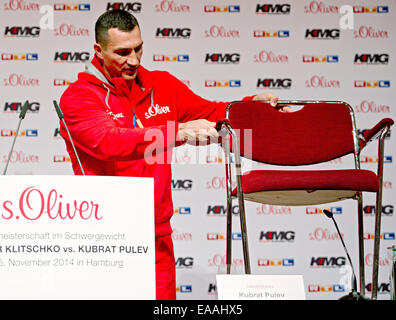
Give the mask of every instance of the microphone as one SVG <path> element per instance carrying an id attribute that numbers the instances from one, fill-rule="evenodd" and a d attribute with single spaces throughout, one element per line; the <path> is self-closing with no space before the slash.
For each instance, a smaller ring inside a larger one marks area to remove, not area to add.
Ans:
<path id="1" fill-rule="evenodd" d="M 19 131 L 22 120 L 24 119 L 27 112 L 28 106 L 29 108 L 29 103 L 27 99 L 26 101 L 22 107 L 21 111 L 19 115 L 19 120 L 15 135 L 13 140 L 11 148 L 9 152 L 7 160 L 3 173 L 3 175 L 7 175 L 6 174 L 11 157 Z"/>
<path id="2" fill-rule="evenodd" d="M 85 173 L 79 157 L 77 152 L 75 146 L 68 128 L 64 119 L 64 115 L 59 106 L 56 100 L 53 100 L 53 103 L 57 113 L 58 117 L 62 122 L 64 125 L 71 143 L 72 147 L 77 159 L 78 163 L 83 175 L 85 176 Z"/>
<path id="3" fill-rule="evenodd" d="M 358 292 L 357 291 L 357 280 L 352 261 L 348 252 L 342 236 L 339 229 L 337 224 L 333 216 L 333 213 L 326 209 L 323 209 L 323 211 L 327 217 L 332 219 L 333 221 L 341 241 L 348 259 L 352 269 L 352 286 L 351 291 L 349 294 L 342 297 L 338 300 L 364 300 L 367 298 L 365 298 Z"/>

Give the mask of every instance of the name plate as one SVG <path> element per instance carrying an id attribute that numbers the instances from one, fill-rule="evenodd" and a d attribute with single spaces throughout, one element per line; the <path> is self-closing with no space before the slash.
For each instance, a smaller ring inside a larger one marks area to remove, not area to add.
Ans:
<path id="1" fill-rule="evenodd" d="M 155 299 L 154 196 L 154 184 L 151 178 L 78 176 L 0 176 L 0 299 L 47 299 Z"/>
<path id="2" fill-rule="evenodd" d="M 305 290 L 302 275 L 216 275 L 218 299 L 221 300 L 305 300 Z"/>

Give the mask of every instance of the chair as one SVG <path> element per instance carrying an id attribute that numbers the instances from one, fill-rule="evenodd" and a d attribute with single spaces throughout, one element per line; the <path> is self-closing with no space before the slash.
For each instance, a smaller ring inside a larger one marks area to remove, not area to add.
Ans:
<path id="1" fill-rule="evenodd" d="M 358 136 L 353 109 L 349 104 L 339 101 L 312 101 L 295 100 L 291 101 L 278 101 L 278 106 L 291 106 L 299 110 L 292 112 L 280 112 L 264 101 L 234 101 L 227 106 L 225 119 L 219 121 L 217 126 L 225 136 L 222 143 L 225 150 L 226 159 L 227 225 L 227 244 L 226 253 L 227 273 L 231 273 L 232 215 L 231 211 L 233 198 L 238 198 L 245 274 L 251 274 L 250 267 L 244 200 L 268 204 L 294 206 L 323 204 L 348 199 L 357 199 L 357 217 L 359 256 L 360 293 L 364 295 L 365 291 L 363 220 L 363 192 L 372 192 L 376 194 L 376 208 L 374 242 L 374 258 L 372 280 L 372 300 L 377 298 L 382 195 L 384 139 L 394 121 L 388 118 L 383 119 L 370 130 L 365 130 L 362 137 Z M 360 168 L 360 153 L 367 143 L 379 136 L 377 173 Z M 325 162 L 351 154 L 354 158 L 354 166 L 350 169 L 328 170 L 308 170 L 309 166 Z M 243 173 L 241 169 L 241 156 L 263 163 L 281 166 L 292 166 L 292 170 L 253 170 Z M 235 174 L 237 187 L 232 190 L 231 160 L 231 151 L 235 156 Z M 298 170 L 300 166 L 304 166 L 303 170 Z"/>

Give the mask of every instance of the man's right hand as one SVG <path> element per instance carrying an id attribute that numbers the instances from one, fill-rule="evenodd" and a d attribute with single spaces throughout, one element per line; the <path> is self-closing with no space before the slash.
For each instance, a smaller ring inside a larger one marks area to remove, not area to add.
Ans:
<path id="1" fill-rule="evenodd" d="M 177 138 L 182 141 L 189 143 L 203 142 L 207 142 L 211 140 L 217 141 L 219 134 L 215 128 L 216 122 L 211 122 L 205 119 L 199 119 L 183 123 L 180 123 L 178 129 Z"/>

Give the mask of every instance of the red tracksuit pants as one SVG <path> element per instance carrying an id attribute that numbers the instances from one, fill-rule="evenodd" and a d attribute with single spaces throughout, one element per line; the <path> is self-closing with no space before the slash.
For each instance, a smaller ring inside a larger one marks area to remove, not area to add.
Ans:
<path id="1" fill-rule="evenodd" d="M 155 239 L 155 259 L 156 281 L 156 300 L 176 300 L 176 279 L 175 262 L 173 244 L 172 237 L 170 234 L 165 236 L 157 237 Z"/>

